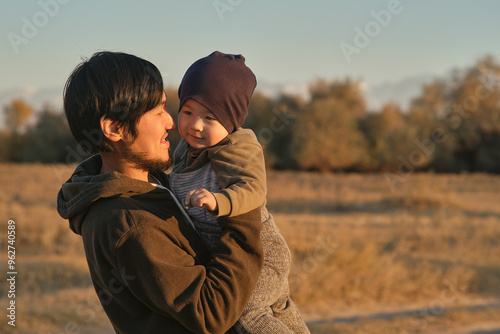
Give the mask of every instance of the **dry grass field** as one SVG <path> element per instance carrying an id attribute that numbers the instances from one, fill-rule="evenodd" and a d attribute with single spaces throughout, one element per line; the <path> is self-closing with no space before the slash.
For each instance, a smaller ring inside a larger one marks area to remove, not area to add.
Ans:
<path id="1" fill-rule="evenodd" d="M 314 333 L 496 333 L 500 330 L 500 176 L 477 174 L 444 175 L 432 174 L 412 174 L 392 191 L 383 175 L 294 173 L 273 171 L 268 174 L 268 206 L 292 251 L 294 262 L 290 279 L 292 295 Z M 28 165 L 1 164 L 0 169 L 0 280 L 0 308 L 4 309 L 0 327 L 0 333 L 112 333 L 108 320 L 99 305 L 90 281 L 80 239 L 69 230 L 67 223 L 56 214 L 55 199 L 60 185 L 70 174 L 74 166 Z M 9 218 L 16 222 L 16 328 L 9 326 L 5 315 L 9 300 L 7 296 L 7 226 Z"/>

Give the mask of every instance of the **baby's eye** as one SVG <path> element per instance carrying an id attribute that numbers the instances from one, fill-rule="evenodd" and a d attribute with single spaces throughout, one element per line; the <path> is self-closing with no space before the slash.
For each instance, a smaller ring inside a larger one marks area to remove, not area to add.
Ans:
<path id="1" fill-rule="evenodd" d="M 191 112 L 187 110 L 183 110 L 182 112 L 184 115 L 188 115 L 189 116 L 193 114 Z"/>
<path id="2" fill-rule="evenodd" d="M 214 116 L 208 115 L 204 117 L 206 118 L 204 119 L 211 121 L 217 120 L 216 119 Z"/>

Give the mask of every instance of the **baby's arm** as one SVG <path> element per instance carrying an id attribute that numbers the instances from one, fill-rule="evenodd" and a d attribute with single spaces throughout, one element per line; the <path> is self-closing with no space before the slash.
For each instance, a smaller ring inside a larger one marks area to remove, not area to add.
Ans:
<path id="1" fill-rule="evenodd" d="M 254 133 L 250 130 L 244 129 L 240 129 L 236 132 L 228 136 L 230 143 L 211 154 L 210 161 L 213 169 L 221 183 L 223 189 L 217 193 L 213 193 L 203 188 L 193 189 L 186 195 L 185 202 L 186 208 L 193 207 L 201 207 L 211 211 L 214 215 L 221 216 L 236 216 L 250 211 L 264 204 L 266 193 L 266 178 L 264 157 L 262 149 L 256 138 Z"/>
<path id="2" fill-rule="evenodd" d="M 266 176 L 264 156 L 262 148 L 252 130 L 244 129 L 240 129 L 227 137 L 231 140 L 231 144 L 224 147 L 215 153 L 210 159 L 213 168 L 223 188 L 219 193 L 213 193 L 217 203 L 217 216 L 236 216 L 252 210 L 265 204 L 266 190 Z"/>

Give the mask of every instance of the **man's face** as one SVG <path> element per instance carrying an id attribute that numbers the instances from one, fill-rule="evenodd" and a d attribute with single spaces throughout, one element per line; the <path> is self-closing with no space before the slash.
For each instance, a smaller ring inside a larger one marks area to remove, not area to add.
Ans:
<path id="1" fill-rule="evenodd" d="M 142 115 L 137 124 L 137 138 L 124 139 L 125 147 L 123 159 L 135 165 L 136 168 L 147 171 L 159 171 L 168 169 L 172 163 L 169 156 L 170 142 L 165 138 L 169 135 L 167 131 L 173 129 L 175 125 L 171 116 L 167 111 L 165 106 L 166 96 L 164 92 L 161 104 Z"/>

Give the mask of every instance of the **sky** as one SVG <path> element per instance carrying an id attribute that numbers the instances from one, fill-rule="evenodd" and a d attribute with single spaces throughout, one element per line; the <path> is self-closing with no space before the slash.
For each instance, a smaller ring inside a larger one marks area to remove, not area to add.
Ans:
<path id="1" fill-rule="evenodd" d="M 21 94 L 43 90 L 62 92 L 65 81 L 77 64 L 97 51 L 107 50 L 127 52 L 151 61 L 160 69 L 166 85 L 177 88 L 185 71 L 193 62 L 215 50 L 245 55 L 247 65 L 257 74 L 258 87 L 280 86 L 303 87 L 319 78 L 330 80 L 349 78 L 363 81 L 368 88 L 387 83 L 397 83 L 407 78 L 417 77 L 444 76 L 453 69 L 471 66 L 484 55 L 491 54 L 500 60 L 500 18 L 500 1 L 490 0 L 475 1 L 453 0 L 366 0 L 362 1 L 318 0 L 177 0 L 166 1 L 152 0 L 137 1 L 75 0 L 0 0 L 0 94 L 15 90 Z"/>

